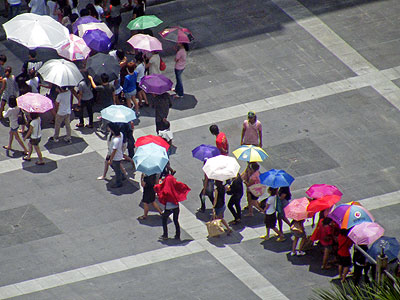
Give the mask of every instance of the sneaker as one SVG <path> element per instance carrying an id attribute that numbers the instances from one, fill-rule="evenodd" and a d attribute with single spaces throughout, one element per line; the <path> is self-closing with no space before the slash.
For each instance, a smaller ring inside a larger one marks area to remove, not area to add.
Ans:
<path id="1" fill-rule="evenodd" d="M 69 144 L 72 144 L 72 140 L 67 138 L 64 138 L 64 141 Z"/>
<path id="2" fill-rule="evenodd" d="M 168 237 L 163 235 L 158 238 L 161 240 L 168 240 Z"/>
<path id="3" fill-rule="evenodd" d="M 300 251 L 300 249 L 297 253 L 298 256 L 303 256 L 307 254 L 303 251 Z"/>
<path id="4" fill-rule="evenodd" d="M 290 256 L 293 256 L 291 257 L 296 256 L 296 252 L 291 251 L 290 254 Z"/>
<path id="5" fill-rule="evenodd" d="M 55 143 L 59 142 L 59 139 L 54 137 L 55 136 L 51 137 L 47 140 L 54 142 Z"/>

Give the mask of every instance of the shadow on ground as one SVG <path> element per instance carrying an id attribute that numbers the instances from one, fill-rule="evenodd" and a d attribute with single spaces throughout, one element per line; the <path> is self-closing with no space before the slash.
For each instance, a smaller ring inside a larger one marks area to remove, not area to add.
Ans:
<path id="1" fill-rule="evenodd" d="M 33 157 L 31 161 L 23 161 L 22 165 L 23 169 L 24 170 L 33 173 L 49 173 L 57 169 L 58 167 L 57 162 L 49 159 L 48 158 L 44 158 L 45 164 L 43 165 L 36 165 L 37 159 Z"/>

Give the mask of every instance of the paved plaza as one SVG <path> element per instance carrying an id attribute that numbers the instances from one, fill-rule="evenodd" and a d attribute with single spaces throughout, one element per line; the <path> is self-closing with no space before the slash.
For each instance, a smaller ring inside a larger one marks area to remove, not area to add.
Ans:
<path id="1" fill-rule="evenodd" d="M 260 165 L 263 172 L 272 168 L 285 169 L 296 178 L 291 187 L 294 198 L 305 196 L 304 191 L 314 183 L 335 184 L 343 193 L 342 202 L 360 201 L 385 229 L 385 235 L 400 237 L 400 2 L 395 0 L 378 1 L 366 0 L 273 0 L 176 0 L 150 5 L 145 13 L 156 14 L 166 25 L 179 25 L 190 28 L 195 38 L 183 76 L 186 97 L 174 101 L 169 117 L 177 150 L 170 158 L 178 180 L 187 184 L 192 190 L 181 206 L 180 222 L 182 229 L 181 241 L 159 241 L 162 230 L 160 217 L 154 213 L 146 220 L 136 220 L 142 214 L 139 176 L 126 164 L 132 178 L 119 189 L 111 189 L 112 182 L 95 180 L 102 173 L 107 146 L 102 134 L 89 129 L 73 130 L 73 144 L 47 142 L 54 129 L 44 125 L 41 147 L 46 161 L 46 166 L 36 166 L 34 162 L 23 162 L 21 152 L 0 150 L 0 299 L 37 300 L 230 299 L 307 300 L 316 288 L 329 287 L 337 276 L 336 270 L 321 270 L 322 250 L 316 247 L 301 258 L 288 255 L 291 247 L 290 232 L 286 231 L 287 240 L 283 243 L 259 240 L 265 231 L 261 213 L 235 226 L 233 235 L 208 239 L 204 222 L 209 220 L 211 212 L 209 203 L 205 214 L 198 213 L 202 174 L 201 162 L 191 157 L 191 150 L 200 144 L 215 144 L 208 127 L 215 122 L 226 134 L 232 151 L 239 146 L 242 123 L 249 110 L 254 110 L 263 125 L 263 145 L 271 157 Z M 10 41 L 1 41 L 0 51 L 18 74 L 28 50 Z M 146 134 L 155 134 L 154 111 L 145 107 L 134 132 L 136 138 Z M 173 79 L 173 44 L 163 40 L 166 75 Z M 9 128 L 0 124 L 0 145 L 7 145 Z M 52 51 L 39 50 L 39 56 L 43 59 L 57 57 Z M 121 41 L 129 39 L 129 32 L 122 29 Z M 125 13 L 123 29 L 131 14 Z M 306 233 L 311 234 L 312 228 L 307 221 Z M 226 219 L 231 220 L 233 216 L 226 210 Z M 175 230 L 170 222 L 170 237 Z M 129 49 L 128 45 L 121 42 L 122 48 Z M 20 146 L 14 141 L 13 148 Z"/>

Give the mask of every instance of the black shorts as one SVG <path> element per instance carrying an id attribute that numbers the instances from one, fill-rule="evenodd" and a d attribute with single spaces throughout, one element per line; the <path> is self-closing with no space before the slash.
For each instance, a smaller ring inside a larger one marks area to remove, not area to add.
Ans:
<path id="1" fill-rule="evenodd" d="M 266 214 L 264 218 L 264 221 L 266 228 L 272 228 L 276 227 L 277 217 L 276 218 L 276 213 L 274 213 L 270 215 Z"/>
<path id="2" fill-rule="evenodd" d="M 338 265 L 340 265 L 344 267 L 350 267 L 352 266 L 351 257 L 352 256 L 342 256 L 338 255 Z"/>
<path id="3" fill-rule="evenodd" d="M 139 82 L 136 82 L 136 93 L 140 92 L 142 89 L 139 85 Z"/>
<path id="4" fill-rule="evenodd" d="M 39 145 L 39 144 L 41 140 L 41 138 L 36 138 L 38 139 L 32 138 L 30 138 L 29 143 L 32 145 Z"/>

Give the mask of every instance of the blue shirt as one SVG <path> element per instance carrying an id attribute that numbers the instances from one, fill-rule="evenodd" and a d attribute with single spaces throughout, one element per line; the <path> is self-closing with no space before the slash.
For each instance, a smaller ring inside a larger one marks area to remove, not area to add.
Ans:
<path id="1" fill-rule="evenodd" d="M 125 76 L 124 84 L 123 85 L 123 89 L 124 93 L 130 93 L 136 90 L 137 73 L 136 71 L 131 75 L 129 75 L 129 74 Z"/>

